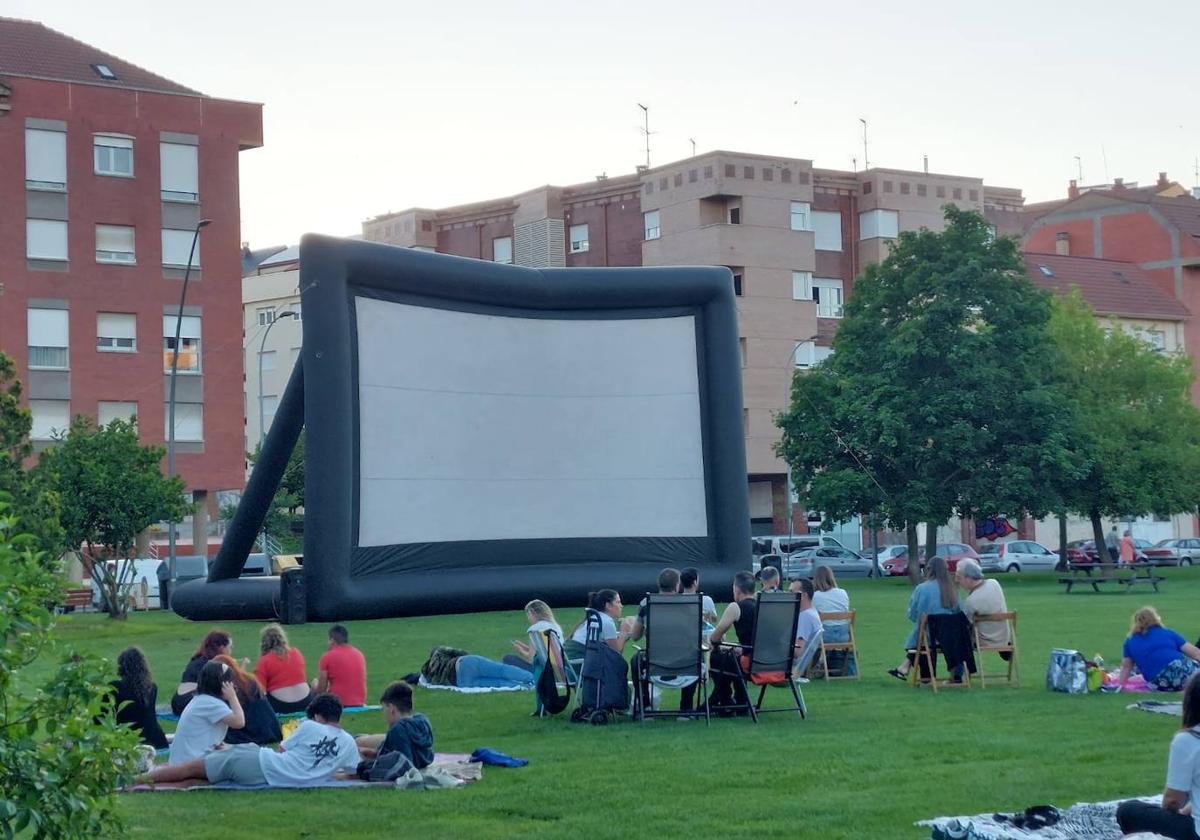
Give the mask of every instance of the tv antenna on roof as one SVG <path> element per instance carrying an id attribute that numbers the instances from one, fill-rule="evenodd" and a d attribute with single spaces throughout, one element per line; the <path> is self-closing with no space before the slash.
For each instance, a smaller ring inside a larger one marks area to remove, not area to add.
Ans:
<path id="1" fill-rule="evenodd" d="M 637 103 L 639 108 L 643 109 L 644 115 L 644 127 L 640 129 L 645 137 L 645 142 L 646 168 L 650 167 L 650 135 L 657 132 L 651 132 L 649 128 L 648 106 L 641 103 Z"/>
<path id="2" fill-rule="evenodd" d="M 1079 184 L 1082 185 L 1083 181 L 1082 167 L 1081 156 L 1075 154 L 1074 159 L 1077 164 L 1077 175 Z"/>

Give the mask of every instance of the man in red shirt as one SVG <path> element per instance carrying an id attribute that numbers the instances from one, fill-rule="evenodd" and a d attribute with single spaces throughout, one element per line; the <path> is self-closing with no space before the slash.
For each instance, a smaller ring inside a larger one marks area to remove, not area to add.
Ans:
<path id="1" fill-rule="evenodd" d="M 315 681 L 314 689 L 317 693 L 328 692 L 337 696 L 345 707 L 364 705 L 366 694 L 366 665 L 364 656 L 359 650 L 348 643 L 348 631 L 343 625 L 335 625 L 329 629 L 329 648 L 319 659 L 319 674 Z"/>

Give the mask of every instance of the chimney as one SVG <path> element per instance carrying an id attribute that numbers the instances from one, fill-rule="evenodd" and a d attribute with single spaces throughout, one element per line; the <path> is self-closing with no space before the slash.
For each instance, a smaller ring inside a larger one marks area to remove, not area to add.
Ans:
<path id="1" fill-rule="evenodd" d="M 1123 178 L 1118 177 L 1114 179 L 1113 189 L 1117 191 L 1124 190 L 1125 186 L 1123 182 Z"/>
<path id="2" fill-rule="evenodd" d="M 1073 179 L 1069 181 L 1068 195 L 1068 199 L 1071 200 L 1078 198 L 1080 193 L 1077 180 Z"/>
<path id="3" fill-rule="evenodd" d="M 1070 234 L 1064 231 L 1056 233 L 1055 244 L 1055 254 L 1063 256 L 1070 256 Z"/>
<path id="4" fill-rule="evenodd" d="M 1167 177 L 1167 173 L 1164 171 L 1158 173 L 1157 187 L 1164 188 L 1170 186 L 1170 183 Z"/>

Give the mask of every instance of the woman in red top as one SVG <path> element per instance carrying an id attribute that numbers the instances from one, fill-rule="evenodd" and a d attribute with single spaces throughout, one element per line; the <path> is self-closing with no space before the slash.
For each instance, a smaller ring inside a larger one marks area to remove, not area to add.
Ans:
<path id="1" fill-rule="evenodd" d="M 305 711 L 311 698 L 311 687 L 306 678 L 304 658 L 300 650 L 289 646 L 286 634 L 280 624 L 272 623 L 263 628 L 260 639 L 261 655 L 255 667 L 255 675 L 267 694 L 267 699 L 277 713 Z"/>

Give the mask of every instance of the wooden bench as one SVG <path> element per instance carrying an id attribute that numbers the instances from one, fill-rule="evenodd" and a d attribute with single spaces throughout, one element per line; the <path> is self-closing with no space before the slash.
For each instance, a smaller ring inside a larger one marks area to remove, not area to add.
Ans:
<path id="1" fill-rule="evenodd" d="M 84 610 L 92 608 L 92 590 L 89 588 L 72 588 L 64 590 L 64 600 L 62 605 L 64 610 Z"/>
<path id="2" fill-rule="evenodd" d="M 1155 592 L 1158 592 L 1158 584 L 1166 579 L 1154 573 L 1155 565 L 1146 563 L 1139 563 L 1131 565 L 1111 566 L 1106 569 L 1098 564 L 1080 564 L 1072 567 L 1070 576 L 1058 577 L 1058 583 L 1065 585 L 1068 594 L 1075 584 L 1090 584 L 1094 592 L 1100 592 L 1099 584 L 1109 582 L 1125 586 L 1125 592 L 1129 592 L 1136 584 L 1150 584 Z M 1100 574 L 1094 578 L 1091 573 L 1096 568 Z"/>

